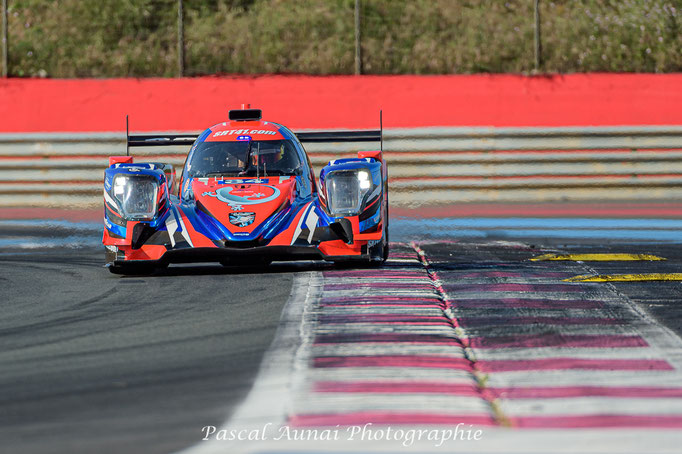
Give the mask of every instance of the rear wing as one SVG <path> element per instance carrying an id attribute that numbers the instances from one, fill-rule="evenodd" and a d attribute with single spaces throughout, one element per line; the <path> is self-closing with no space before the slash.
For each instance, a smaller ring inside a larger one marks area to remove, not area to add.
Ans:
<path id="1" fill-rule="evenodd" d="M 313 143 L 336 142 L 380 142 L 380 148 L 383 153 L 383 124 L 382 113 L 380 110 L 380 129 L 376 130 L 344 130 L 326 131 L 294 132 L 299 141 Z M 177 134 L 171 133 L 167 134 L 143 135 L 136 134 L 132 136 L 129 132 L 128 116 L 126 116 L 126 155 L 129 156 L 129 147 L 185 145 L 192 145 L 198 137 L 198 134 Z M 241 112 L 232 110 L 230 116 L 234 112 Z"/>

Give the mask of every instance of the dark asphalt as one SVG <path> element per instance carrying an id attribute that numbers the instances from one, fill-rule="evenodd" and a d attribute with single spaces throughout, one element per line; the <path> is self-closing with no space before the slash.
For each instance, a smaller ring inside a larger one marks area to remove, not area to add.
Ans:
<path id="1" fill-rule="evenodd" d="M 638 274 L 661 273 L 682 273 L 682 244 L 672 243 L 636 243 L 617 240 L 595 240 L 585 239 L 578 242 L 551 238 L 525 238 L 517 240 L 530 248 L 507 249 L 494 246 L 495 238 L 485 239 L 463 239 L 462 241 L 482 244 L 473 248 L 471 246 L 461 247 L 456 244 L 433 243 L 424 247 L 439 260 L 435 268 L 442 271 L 460 267 L 462 262 L 467 262 L 467 254 L 478 263 L 472 265 L 484 267 L 490 264 L 509 262 L 526 262 L 529 258 L 553 251 L 569 254 L 586 253 L 615 253 L 650 254 L 665 258 L 665 261 L 634 261 L 584 262 L 581 274 Z M 618 292 L 626 296 L 656 320 L 682 337 L 682 281 L 641 281 L 639 282 L 610 282 L 600 284 L 611 286 Z M 547 271 L 558 271 L 562 269 L 562 262 L 549 262 L 541 262 L 545 264 Z M 503 241 L 515 241 L 506 236 Z M 481 255 L 487 259 L 481 261 Z"/>
<path id="2" fill-rule="evenodd" d="M 665 258 L 665 261 L 609 262 L 589 262 L 588 266 L 598 274 L 619 274 L 682 273 L 682 244 L 619 244 L 615 241 L 608 244 L 592 245 L 570 245 L 562 249 L 568 252 L 623 252 L 639 254 L 652 254 Z M 682 281 L 650 281 L 648 282 L 613 282 L 607 283 L 636 303 L 639 307 L 682 338 Z"/>
<path id="3" fill-rule="evenodd" d="M 144 277 L 119 277 L 102 268 L 103 251 L 99 248 L 23 254 L 0 253 L 1 309 L 0 332 L 0 451 L 11 453 L 167 453 L 187 446 L 199 440 L 201 426 L 221 424 L 249 390 L 264 353 L 274 337 L 281 311 L 288 298 L 294 273 L 307 265 L 275 265 L 267 269 L 225 269 L 219 266 L 175 267 L 160 275 Z"/>

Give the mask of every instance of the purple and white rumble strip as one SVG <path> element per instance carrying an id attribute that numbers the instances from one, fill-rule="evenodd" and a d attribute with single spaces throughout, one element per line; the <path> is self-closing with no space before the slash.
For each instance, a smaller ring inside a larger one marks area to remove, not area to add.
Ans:
<path id="1" fill-rule="evenodd" d="M 320 300 L 315 304 L 310 366 L 305 383 L 310 385 L 288 422 L 297 426 L 379 424 L 443 424 L 454 421 L 483 425 L 508 425 L 514 427 L 633 427 L 682 428 L 682 376 L 661 350 L 651 345 L 636 327 L 652 323 L 641 319 L 622 298 L 607 287 L 591 284 L 567 284 L 560 280 L 577 272 L 542 272 L 546 265 L 522 263 L 514 269 L 513 262 L 493 264 L 479 272 L 463 266 L 456 270 L 437 266 L 419 245 L 399 247 L 386 268 L 372 270 L 324 272 Z M 560 265 L 563 269 L 580 266 L 573 263 Z"/>

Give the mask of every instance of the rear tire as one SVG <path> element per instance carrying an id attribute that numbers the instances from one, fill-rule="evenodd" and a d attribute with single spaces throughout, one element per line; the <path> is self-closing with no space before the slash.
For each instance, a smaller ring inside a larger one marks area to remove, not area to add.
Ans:
<path id="1" fill-rule="evenodd" d="M 375 249 L 369 254 L 374 259 L 369 259 L 367 266 L 372 267 L 377 267 L 383 265 L 388 258 L 389 254 L 389 217 L 388 196 L 388 192 L 386 192 L 386 216 L 383 224 L 383 233 L 381 242 L 379 246 L 375 246 Z M 376 250 L 378 247 L 378 251 Z M 375 258 L 379 258 L 378 260 Z"/>
<path id="2" fill-rule="evenodd" d="M 383 249 L 383 262 L 387 261 L 389 254 L 390 245 L 389 236 L 389 214 L 388 195 L 387 191 L 387 204 L 386 209 L 385 230 L 384 234 L 385 238 L 385 241 Z"/>

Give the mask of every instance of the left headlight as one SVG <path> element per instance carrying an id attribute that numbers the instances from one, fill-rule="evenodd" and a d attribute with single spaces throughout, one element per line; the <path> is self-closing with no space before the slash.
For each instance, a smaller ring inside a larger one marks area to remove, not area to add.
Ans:
<path id="1" fill-rule="evenodd" d="M 158 183 L 153 177 L 145 176 L 129 175 L 115 175 L 111 189 L 111 195 L 117 200 L 126 219 L 131 220 L 152 220 L 156 214 L 157 210 L 157 199 L 159 187 Z"/>
<path id="2" fill-rule="evenodd" d="M 371 173 L 365 169 L 355 169 L 353 170 L 344 170 L 334 171 L 327 175 L 325 183 L 329 210 L 333 216 L 353 216 L 358 214 L 362 209 L 365 196 L 372 190 L 374 186 Z"/>

